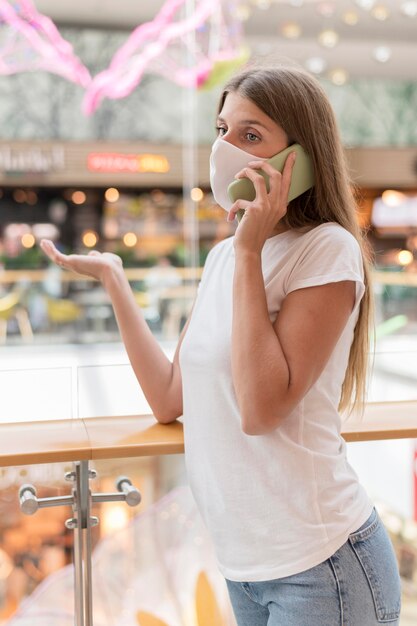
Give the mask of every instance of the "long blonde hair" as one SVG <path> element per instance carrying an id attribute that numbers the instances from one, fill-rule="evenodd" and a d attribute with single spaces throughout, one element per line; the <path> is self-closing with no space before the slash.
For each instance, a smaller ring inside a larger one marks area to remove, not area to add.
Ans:
<path id="1" fill-rule="evenodd" d="M 222 108 L 228 92 L 235 92 L 251 101 L 285 131 L 291 143 L 300 143 L 312 159 L 316 183 L 314 187 L 289 203 L 287 213 L 282 221 L 291 228 L 311 227 L 327 222 L 337 222 L 354 236 L 361 247 L 364 269 L 365 293 L 361 301 L 358 319 L 355 328 L 339 405 L 341 412 L 347 408 L 360 410 L 364 407 L 368 364 L 368 354 L 370 342 L 370 323 L 372 316 L 372 303 L 369 262 L 371 258 L 370 248 L 359 226 L 356 216 L 356 204 L 339 133 L 333 110 L 325 92 L 317 80 L 301 68 L 291 66 L 249 67 L 231 78 L 225 86 L 220 98 L 218 113 Z"/>

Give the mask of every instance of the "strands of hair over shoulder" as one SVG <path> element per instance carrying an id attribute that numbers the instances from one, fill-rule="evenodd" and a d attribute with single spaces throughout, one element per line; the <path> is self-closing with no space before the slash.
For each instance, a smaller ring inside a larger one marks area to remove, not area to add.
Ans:
<path id="1" fill-rule="evenodd" d="M 370 248 L 359 226 L 356 215 L 356 205 L 353 185 L 350 179 L 341 141 L 333 110 L 326 94 L 317 80 L 301 68 L 287 64 L 270 67 L 251 66 L 231 78 L 225 86 L 220 98 L 218 113 L 222 108 L 228 92 L 238 92 L 241 96 L 249 99 L 284 130 L 292 143 L 300 143 L 312 159 L 315 178 L 315 186 L 289 203 L 287 213 L 283 220 L 290 228 L 312 227 L 327 222 L 337 222 L 356 238 L 362 250 L 365 279 L 365 293 L 361 302 L 358 320 L 356 324 L 339 406 L 340 411 L 363 411 L 365 398 L 370 338 L 370 321 L 372 317 L 372 302 L 369 263 L 371 259 Z"/>

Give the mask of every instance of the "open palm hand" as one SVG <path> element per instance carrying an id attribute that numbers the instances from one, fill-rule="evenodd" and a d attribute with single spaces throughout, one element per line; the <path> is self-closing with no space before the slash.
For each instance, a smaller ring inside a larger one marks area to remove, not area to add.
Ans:
<path id="1" fill-rule="evenodd" d="M 89 276 L 97 280 L 102 281 L 105 273 L 110 269 L 120 269 L 122 266 L 122 261 L 120 257 L 112 253 L 101 253 L 97 251 L 90 251 L 87 255 L 73 254 L 67 255 L 60 252 L 50 240 L 43 239 L 39 244 L 44 253 L 55 263 L 61 267 L 68 270 L 73 271 L 79 274 Z"/>

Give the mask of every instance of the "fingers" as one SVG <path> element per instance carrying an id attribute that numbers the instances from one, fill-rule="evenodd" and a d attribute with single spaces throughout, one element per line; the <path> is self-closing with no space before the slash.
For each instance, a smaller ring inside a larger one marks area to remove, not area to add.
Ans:
<path id="1" fill-rule="evenodd" d="M 101 256 L 101 253 L 99 251 L 93 250 L 88 253 L 88 256 Z"/>
<path id="2" fill-rule="evenodd" d="M 53 262 L 62 267 L 65 267 L 66 255 L 65 255 L 58 251 L 53 242 L 49 240 L 44 239 L 40 241 L 40 246 L 43 251 Z"/>
<path id="3" fill-rule="evenodd" d="M 296 152 L 291 152 L 286 159 L 282 174 L 281 187 L 280 192 L 280 196 L 283 202 L 285 201 L 285 204 L 288 205 L 288 197 L 291 183 L 291 179 L 294 165 L 296 160 Z"/>
<path id="4" fill-rule="evenodd" d="M 257 161 L 255 162 L 251 162 L 251 166 L 243 169 L 235 176 L 236 179 L 247 178 L 252 181 L 255 188 L 256 195 L 256 199 L 263 201 L 267 199 L 267 193 L 265 178 L 253 169 L 253 164 L 261 164 L 265 163 L 261 161 Z"/>
<path id="5" fill-rule="evenodd" d="M 237 200 L 231 207 L 228 214 L 227 221 L 229 222 L 233 222 L 239 210 L 246 210 L 251 204 L 253 204 L 248 201 L 242 200 Z"/>
<path id="6" fill-rule="evenodd" d="M 269 176 L 269 193 L 270 199 L 273 203 L 281 201 L 286 207 L 288 203 L 287 201 L 291 180 L 292 170 L 295 162 L 296 154 L 295 152 L 291 152 L 287 157 L 282 173 L 265 161 L 261 161 L 249 162 L 250 168 L 261 169 Z"/>

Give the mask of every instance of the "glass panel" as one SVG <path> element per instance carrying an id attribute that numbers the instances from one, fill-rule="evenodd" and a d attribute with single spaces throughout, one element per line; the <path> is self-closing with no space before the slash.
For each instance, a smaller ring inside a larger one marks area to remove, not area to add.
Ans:
<path id="1" fill-rule="evenodd" d="M 398 400 L 412 400 L 417 398 L 417 286 L 415 275 L 411 272 L 377 271 L 374 276 L 375 309 L 376 327 L 376 344 L 369 397 L 369 401 Z"/>
<path id="2" fill-rule="evenodd" d="M 63 366 L 29 368 L 24 366 L 31 358 L 9 353 L 8 359 L 2 361 L 0 368 L 0 387 L 1 391 L 0 414 L 0 423 L 70 419 L 76 415 L 76 399 L 74 381 L 74 372 L 72 368 Z"/>
<path id="3" fill-rule="evenodd" d="M 386 352 L 377 352 L 374 357 L 368 396 L 368 401 L 374 402 L 404 400 L 417 400 L 417 352 Z"/>
<path id="4" fill-rule="evenodd" d="M 78 393 L 78 415 L 83 418 L 102 416 L 133 415 L 138 414 L 150 414 L 152 411 L 138 383 L 131 366 L 127 363 L 123 364 L 77 367 Z"/>
<path id="5" fill-rule="evenodd" d="M 138 616 L 140 612 L 165 620 L 168 625 L 175 623 L 194 624 L 194 608 L 205 584 L 205 595 L 211 594 L 224 621 L 217 623 L 232 626 L 233 622 L 224 581 L 218 571 L 211 544 L 185 481 L 183 456 L 173 456 L 168 459 L 164 457 L 105 461 L 94 464 L 98 477 L 90 483 L 93 493 L 114 492 L 116 476 L 127 475 L 143 495 L 139 507 L 130 507 L 124 502 L 102 503 L 93 505 L 92 514 L 99 517 L 100 523 L 92 529 L 93 547 L 93 562 L 94 624 L 98 626 L 115 626 L 122 623 L 139 623 Z M 72 469 L 60 464 L 7 468 L 0 472 L 1 543 L 0 554 L 0 624 L 14 626 L 38 625 L 47 626 L 74 626 L 72 553 L 73 533 L 65 528 L 64 522 L 72 514 L 69 506 L 41 509 L 30 517 L 23 515 L 17 506 L 18 488 L 23 483 L 35 483 L 39 498 L 70 494 L 70 485 L 63 480 L 64 472 Z"/>
<path id="6" fill-rule="evenodd" d="M 65 471 L 71 470 L 71 465 L 57 464 L 47 464 L 31 466 L 0 468 L 0 625 L 11 624 L 45 626 L 74 626 L 73 595 L 72 554 L 72 533 L 66 529 L 64 523 L 67 518 L 71 517 L 71 510 L 69 506 L 39 509 L 33 516 L 24 515 L 19 508 L 18 493 L 21 485 L 29 483 L 34 484 L 39 498 L 67 495 L 70 491 L 70 485 L 64 481 Z M 21 619 L 13 619 L 16 610 L 25 606 Z M 50 602 L 43 604 L 42 597 L 46 592 L 49 596 Z"/>

